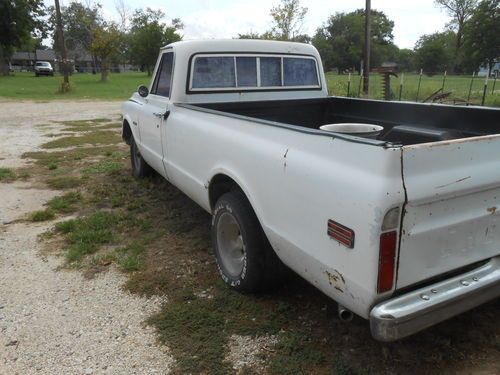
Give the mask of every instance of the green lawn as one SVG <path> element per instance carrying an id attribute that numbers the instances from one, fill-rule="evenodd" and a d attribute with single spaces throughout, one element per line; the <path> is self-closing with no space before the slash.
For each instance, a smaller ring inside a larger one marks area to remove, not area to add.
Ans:
<path id="1" fill-rule="evenodd" d="M 129 97 L 134 90 L 141 84 L 149 84 L 150 78 L 144 73 L 135 73 L 118 73 L 110 74 L 108 83 L 104 83 L 100 82 L 100 74 L 95 75 L 83 73 L 75 73 L 70 77 L 70 81 L 72 88 L 71 92 L 64 94 L 58 93 L 58 88 L 62 81 L 62 76 L 58 75 L 51 77 L 42 76 L 40 77 L 35 77 L 34 73 L 18 73 L 5 77 L 0 76 L 0 98 L 17 99 L 49 100 L 60 99 L 98 99 L 123 100 Z"/>
<path id="2" fill-rule="evenodd" d="M 56 99 L 94 99 L 125 100 L 141 84 L 148 84 L 151 80 L 145 73 L 117 73 L 111 74 L 107 83 L 100 83 L 100 75 L 84 74 L 74 74 L 70 79 L 73 91 L 64 95 L 57 92 L 62 79 L 59 75 L 52 77 L 35 77 L 33 73 L 19 73 L 5 77 L 0 77 L 0 98 L 15 99 L 51 100 Z M 461 99 L 467 99 L 471 79 L 467 76 L 447 76 L 445 83 L 445 91 L 452 91 L 450 98 Z M 330 95 L 347 96 L 348 75 L 340 75 L 332 73 L 327 73 L 328 86 Z M 428 76 L 424 75 L 422 78 L 419 96 L 420 101 L 427 97 L 440 88 L 443 82 L 443 75 Z M 402 100 L 408 100 L 415 101 L 416 97 L 419 76 L 415 74 L 405 74 L 402 95 Z M 497 82 L 494 93 L 492 94 L 493 80 L 489 80 L 485 105 L 494 106 L 500 106 L 500 82 Z M 370 97 L 378 99 L 382 98 L 381 82 L 380 75 L 372 74 L 370 78 Z M 484 78 L 475 78 L 472 89 L 471 100 L 474 104 L 480 104 L 484 85 Z M 359 76 L 352 75 L 349 96 L 358 96 Z M 391 78 L 391 87 L 394 100 L 399 99 L 399 78 Z"/>
<path id="3" fill-rule="evenodd" d="M 451 91 L 450 99 L 467 99 L 471 80 L 471 76 L 453 76 L 447 75 L 444 85 L 444 91 Z M 443 86 L 443 75 L 427 76 L 423 74 L 418 99 L 421 101 L 429 96 Z M 348 75 L 340 75 L 329 72 L 327 75 L 328 86 L 330 95 L 343 96 L 347 96 Z M 403 81 L 402 100 L 416 101 L 417 91 L 419 78 L 419 74 L 411 74 L 405 73 Z M 494 92 L 492 95 L 493 81 L 491 78 L 488 83 L 485 105 L 492 106 L 500 106 L 500 78 L 496 83 Z M 480 105 L 485 81 L 484 77 L 474 78 L 470 99 L 472 103 Z M 378 99 L 382 99 L 382 84 L 380 75 L 373 72 L 370 76 L 370 97 Z M 360 79 L 359 75 L 351 75 L 350 96 L 358 97 Z M 399 100 L 399 94 L 400 78 L 391 77 L 391 89 L 393 96 L 393 100 Z"/>

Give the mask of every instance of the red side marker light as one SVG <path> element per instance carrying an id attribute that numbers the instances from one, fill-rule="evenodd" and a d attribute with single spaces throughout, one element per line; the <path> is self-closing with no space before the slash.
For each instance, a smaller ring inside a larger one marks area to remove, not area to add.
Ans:
<path id="1" fill-rule="evenodd" d="M 353 230 L 332 220 L 328 220 L 328 228 L 327 232 L 329 236 L 349 248 L 354 248 L 354 243 L 355 235 Z"/>

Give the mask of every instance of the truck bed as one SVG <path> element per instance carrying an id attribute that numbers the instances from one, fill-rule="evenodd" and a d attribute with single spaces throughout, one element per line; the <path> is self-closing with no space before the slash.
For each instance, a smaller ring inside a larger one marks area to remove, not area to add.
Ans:
<path id="1" fill-rule="evenodd" d="M 270 101 L 231 102 L 195 104 L 197 106 L 232 114 L 240 115 L 293 125 L 310 129 L 316 129 L 325 124 L 349 122 L 366 123 L 382 125 L 385 130 L 378 136 L 379 140 L 405 145 L 410 145 L 454 139 L 496 134 L 500 134 L 500 110 L 491 108 L 471 107 L 463 107 L 420 103 L 394 102 L 336 97 L 326 97 L 328 98 Z"/>

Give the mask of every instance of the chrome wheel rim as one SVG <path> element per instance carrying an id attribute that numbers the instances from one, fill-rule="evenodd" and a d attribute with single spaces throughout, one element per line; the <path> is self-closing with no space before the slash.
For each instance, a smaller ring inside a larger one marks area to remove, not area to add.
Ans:
<path id="1" fill-rule="evenodd" d="M 217 225 L 217 242 L 220 259 L 224 267 L 231 277 L 238 277 L 244 269 L 245 247 L 239 225 L 234 216 L 227 212 L 225 212 L 220 215 Z"/>

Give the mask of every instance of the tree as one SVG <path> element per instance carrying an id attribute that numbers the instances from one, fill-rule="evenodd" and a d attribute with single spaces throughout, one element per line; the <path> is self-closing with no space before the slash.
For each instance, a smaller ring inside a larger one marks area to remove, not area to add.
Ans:
<path id="1" fill-rule="evenodd" d="M 0 73 L 5 75 L 9 73 L 8 66 L 8 61 L 14 49 L 29 41 L 32 36 L 44 37 L 46 32 L 46 28 L 42 18 L 45 14 L 45 8 L 43 4 L 43 0 L 18 0 L 14 1 L 6 0 L 0 0 Z"/>
<path id="2" fill-rule="evenodd" d="M 71 51 L 72 58 L 77 59 L 79 54 L 91 51 L 91 46 L 93 42 L 94 34 L 104 27 L 105 22 L 101 14 L 101 7 L 99 4 L 91 5 L 85 5 L 78 2 L 71 2 L 68 6 L 61 9 L 61 14 L 66 47 Z M 54 31 L 56 20 L 54 7 L 50 7 L 49 10 L 50 15 L 49 20 L 49 24 L 51 24 Z M 54 49 L 60 53 L 60 43 L 58 39 L 57 33 L 54 32 Z M 92 57 L 94 68 L 96 68 L 96 59 L 94 55 Z"/>
<path id="3" fill-rule="evenodd" d="M 455 63 L 453 69 L 456 71 L 460 70 L 460 65 L 463 57 L 461 53 L 461 49 L 464 37 L 464 27 L 467 20 L 471 17 L 478 2 L 478 0 L 435 0 L 435 3 L 444 9 L 452 19 L 450 26 L 456 31 L 455 48 Z"/>
<path id="4" fill-rule="evenodd" d="M 362 59 L 364 42 L 364 9 L 359 9 L 349 13 L 337 13 L 329 18 L 326 25 L 318 29 L 312 41 L 322 56 L 326 68 L 331 71 L 334 67 L 342 71 L 358 66 Z M 380 65 L 388 56 L 389 52 L 395 48 L 392 34 L 394 23 L 382 12 L 371 9 L 371 56 L 372 66 Z"/>
<path id="5" fill-rule="evenodd" d="M 500 58 L 500 9 L 499 0 L 483 0 L 478 6 L 474 13 L 466 25 L 464 31 L 464 47 L 469 64 L 473 69 L 477 69 L 481 64 L 485 64 L 489 68 L 489 75 L 496 59 Z"/>
<path id="6" fill-rule="evenodd" d="M 304 39 L 305 35 L 300 33 L 302 28 L 305 16 L 307 13 L 308 9 L 300 6 L 300 0 L 281 0 L 281 4 L 270 9 L 270 14 L 273 19 L 273 25 L 271 31 L 272 39 L 298 41 Z"/>
<path id="7" fill-rule="evenodd" d="M 112 59 L 123 49 L 123 34 L 115 23 L 108 23 L 94 29 L 93 32 L 94 33 L 90 50 L 99 60 L 101 65 L 101 81 L 105 83 L 108 79 L 108 76 Z"/>
<path id="8" fill-rule="evenodd" d="M 456 39 L 456 34 L 452 31 L 446 31 L 421 36 L 417 42 L 415 48 L 415 57 L 418 67 L 422 68 L 426 73 L 430 74 L 447 70 L 453 68 L 454 62 L 454 42 Z"/>
<path id="9" fill-rule="evenodd" d="M 131 27 L 129 37 L 129 48 L 130 60 L 135 64 L 145 68 L 150 76 L 157 59 L 159 49 L 164 45 L 181 40 L 182 36 L 177 33 L 183 28 L 182 22 L 178 19 L 173 19 L 170 26 L 160 21 L 166 16 L 161 10 L 153 10 L 149 8 L 145 10 L 136 10 L 131 21 Z"/>

